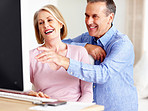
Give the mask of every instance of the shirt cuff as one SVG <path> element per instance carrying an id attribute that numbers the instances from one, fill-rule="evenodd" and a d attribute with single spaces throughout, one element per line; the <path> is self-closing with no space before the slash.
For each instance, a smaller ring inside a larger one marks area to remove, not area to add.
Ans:
<path id="1" fill-rule="evenodd" d="M 72 59 L 70 59 L 70 64 L 67 71 L 70 75 L 77 77 L 78 75 L 78 73 L 79 75 L 81 71 L 80 70 L 80 62 L 76 61 Z"/>
<path id="2" fill-rule="evenodd" d="M 91 82 L 97 81 L 96 80 L 96 76 L 95 75 L 96 71 L 94 69 L 94 65 L 86 64 L 82 64 L 84 63 L 71 59 L 70 60 L 70 64 L 67 71 L 69 75 L 71 75 L 80 79 L 84 81 Z M 98 76 L 99 78 L 99 75 Z"/>

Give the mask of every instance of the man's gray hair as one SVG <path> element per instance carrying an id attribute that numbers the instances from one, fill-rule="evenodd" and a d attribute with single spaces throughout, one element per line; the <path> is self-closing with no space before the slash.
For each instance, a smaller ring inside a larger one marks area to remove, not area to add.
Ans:
<path id="1" fill-rule="evenodd" d="M 116 10 L 116 6 L 113 0 L 87 0 L 87 3 L 91 3 L 100 2 L 105 2 L 106 4 L 107 9 L 106 13 L 107 17 L 110 13 L 114 13 L 115 16 Z"/>

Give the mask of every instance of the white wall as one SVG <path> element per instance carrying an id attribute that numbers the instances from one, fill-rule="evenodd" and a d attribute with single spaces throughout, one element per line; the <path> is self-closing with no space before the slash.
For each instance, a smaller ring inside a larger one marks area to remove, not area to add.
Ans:
<path id="1" fill-rule="evenodd" d="M 73 38 L 79 35 L 83 32 L 87 31 L 86 27 L 85 26 L 85 14 L 86 0 L 58 0 L 57 5 L 58 8 L 62 14 L 67 24 L 68 30 L 68 34 L 67 38 Z"/>
<path id="2" fill-rule="evenodd" d="M 144 20 L 144 51 L 148 52 L 148 0 L 145 0 L 145 7 L 144 5 L 145 9 L 144 8 L 145 12 L 143 13 L 145 13 Z"/>
<path id="3" fill-rule="evenodd" d="M 126 13 L 127 9 L 126 11 L 127 7 L 127 4 L 126 6 L 127 2 L 126 1 L 128 0 L 114 0 L 114 1 L 116 5 L 116 13 L 114 21 L 114 24 L 118 30 L 125 34 L 127 34 L 126 29 L 126 16 L 127 18 Z"/>

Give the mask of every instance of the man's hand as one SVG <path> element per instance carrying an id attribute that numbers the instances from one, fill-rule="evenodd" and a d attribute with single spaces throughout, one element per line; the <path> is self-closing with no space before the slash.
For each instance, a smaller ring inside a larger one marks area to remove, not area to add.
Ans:
<path id="1" fill-rule="evenodd" d="M 99 46 L 90 44 L 86 44 L 85 47 L 89 55 L 90 55 L 96 60 L 100 60 L 100 58 L 102 63 L 103 61 L 104 60 L 106 56 L 106 52 L 103 50 L 105 49 L 103 49 Z"/>
<path id="2" fill-rule="evenodd" d="M 68 69 L 70 62 L 69 58 L 63 56 L 58 54 L 54 51 L 45 47 L 39 47 L 38 50 L 43 51 L 42 53 L 36 56 L 36 58 L 39 62 L 46 63 L 55 63 L 56 65 L 64 67 L 66 70 Z"/>

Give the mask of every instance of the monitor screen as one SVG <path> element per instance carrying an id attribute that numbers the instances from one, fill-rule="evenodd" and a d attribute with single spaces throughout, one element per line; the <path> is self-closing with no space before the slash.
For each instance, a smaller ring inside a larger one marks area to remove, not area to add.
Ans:
<path id="1" fill-rule="evenodd" d="M 23 66 L 24 67 L 25 67 L 23 63 L 25 63 L 22 61 L 25 61 L 23 57 L 22 38 L 22 27 L 21 22 L 22 24 L 21 17 L 21 1 L 19 0 L 0 0 L 0 41 L 0 88 L 3 89 L 13 90 L 20 91 L 24 91 L 25 88 L 24 85 L 26 81 L 25 79 L 28 79 L 23 76 L 27 74 L 24 74 Z M 27 80 L 28 83 L 29 80 Z M 25 69 L 28 70 L 30 69 Z M 26 65 L 28 65 L 27 63 Z"/>

